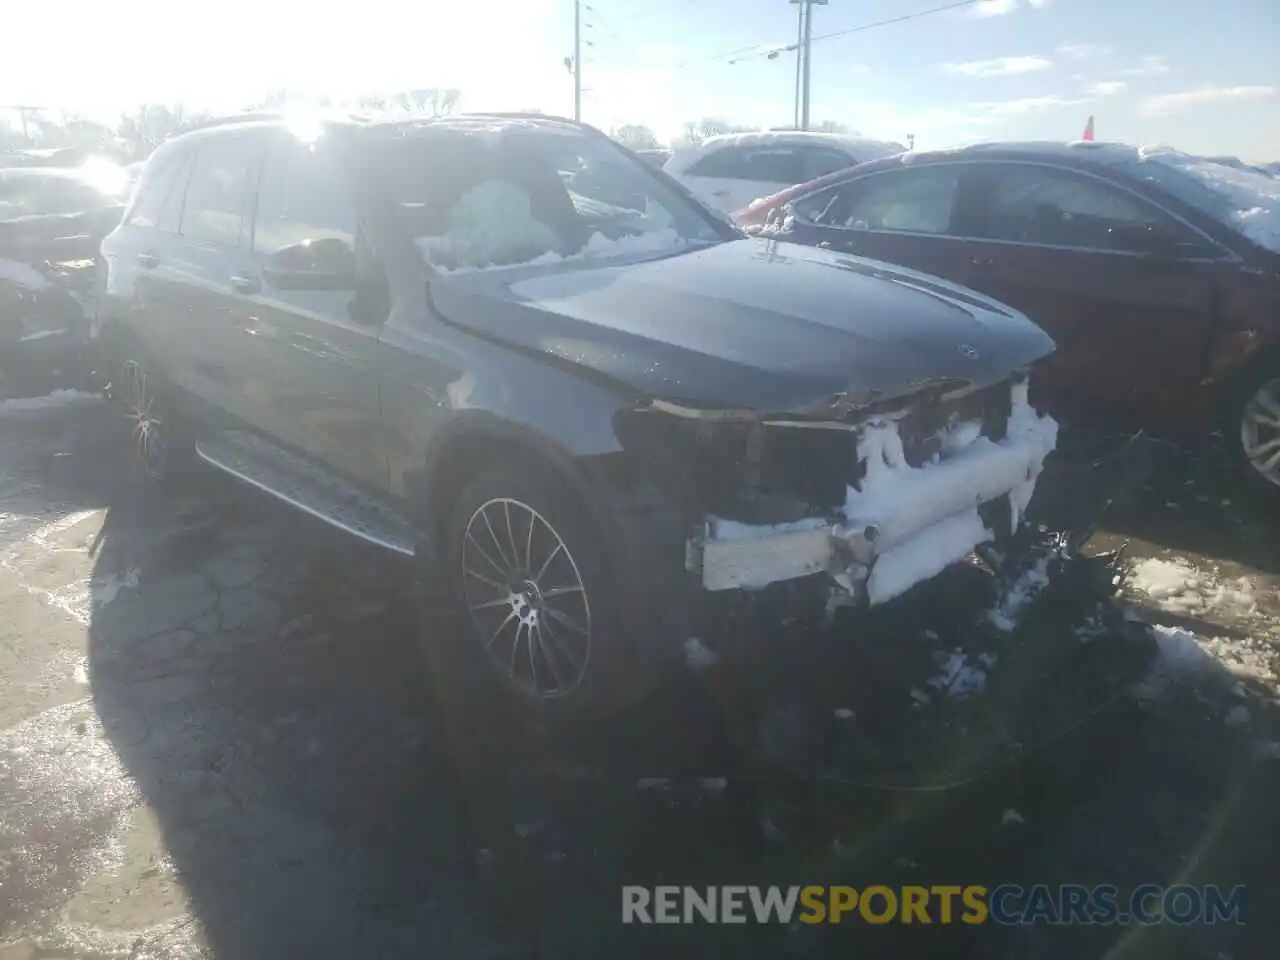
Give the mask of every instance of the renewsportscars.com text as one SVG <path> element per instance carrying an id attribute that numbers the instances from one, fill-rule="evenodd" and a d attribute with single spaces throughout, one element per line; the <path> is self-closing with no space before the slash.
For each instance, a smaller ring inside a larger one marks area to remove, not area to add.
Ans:
<path id="1" fill-rule="evenodd" d="M 1245 923 L 1245 887 L 1141 885 L 1123 895 L 1116 885 L 1037 885 L 1029 887 L 1007 884 L 990 888 L 978 885 L 829 886 L 722 886 L 718 887 L 630 886 L 622 887 L 622 923 L 666 924 L 823 923 L 859 922 L 875 924 L 1125 925 Z"/>

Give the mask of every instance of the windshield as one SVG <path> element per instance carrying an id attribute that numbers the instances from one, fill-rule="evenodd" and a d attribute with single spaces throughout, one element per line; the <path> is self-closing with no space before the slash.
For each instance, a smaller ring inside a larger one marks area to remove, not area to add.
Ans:
<path id="1" fill-rule="evenodd" d="M 373 155 L 384 168 L 377 178 L 427 261 L 440 270 L 480 269 L 627 253 L 661 255 L 724 239 L 707 212 L 655 177 L 646 165 L 635 161 L 601 137 L 548 126 L 514 125 L 507 127 L 446 127 L 380 143 Z"/>
<path id="2" fill-rule="evenodd" d="M 1256 244 L 1272 251 L 1280 252 L 1280 181 L 1252 170 L 1172 151 L 1142 151 L 1139 159 L 1128 165 L 1130 174 L 1150 182 L 1211 217 L 1239 231 Z"/>

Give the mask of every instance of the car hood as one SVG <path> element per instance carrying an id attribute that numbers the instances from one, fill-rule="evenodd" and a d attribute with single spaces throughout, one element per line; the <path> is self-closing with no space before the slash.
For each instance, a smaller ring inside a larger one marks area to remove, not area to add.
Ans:
<path id="1" fill-rule="evenodd" d="M 852 399 L 904 391 L 918 382 L 943 378 L 988 384 L 1053 351 L 1053 341 L 1021 313 L 965 288 L 897 266 L 769 239 L 746 238 L 643 261 L 568 260 L 557 264 L 444 275 L 431 283 L 434 306 L 450 322 L 496 341 L 582 367 L 647 396 L 704 407 L 747 408 L 773 413 L 803 409 L 844 393 Z"/>

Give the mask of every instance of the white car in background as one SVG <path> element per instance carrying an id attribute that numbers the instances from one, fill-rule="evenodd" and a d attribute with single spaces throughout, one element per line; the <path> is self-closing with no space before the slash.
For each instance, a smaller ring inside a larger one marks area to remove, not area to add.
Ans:
<path id="1" fill-rule="evenodd" d="M 680 181 L 705 202 L 727 213 L 739 210 L 757 198 L 769 196 L 783 189 L 851 166 L 903 152 L 905 148 L 901 144 L 842 135 L 795 131 L 763 131 L 711 137 L 697 146 L 677 151 L 663 166 L 663 170 Z"/>

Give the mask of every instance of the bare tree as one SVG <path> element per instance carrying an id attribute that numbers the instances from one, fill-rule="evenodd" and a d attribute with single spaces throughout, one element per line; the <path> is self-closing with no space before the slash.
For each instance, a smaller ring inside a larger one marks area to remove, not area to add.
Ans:
<path id="1" fill-rule="evenodd" d="M 708 138 L 731 133 L 751 132 L 755 127 L 734 124 L 719 118 L 705 117 L 698 121 L 687 121 L 684 125 L 684 131 L 681 136 L 677 138 L 674 145 L 678 147 L 698 145 Z"/>
<path id="2" fill-rule="evenodd" d="M 635 150 L 654 149 L 659 146 L 659 142 L 653 131 L 648 126 L 637 124 L 623 124 L 612 131 L 611 135 L 614 139 Z"/>
<path id="3" fill-rule="evenodd" d="M 189 110 L 182 104 L 170 105 L 155 103 L 143 103 L 132 113 L 123 115 L 114 132 L 134 156 L 143 157 L 169 137 L 182 132 L 195 124 L 208 119 L 210 115 L 206 112 Z"/>

